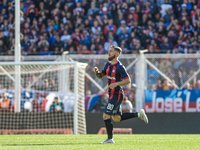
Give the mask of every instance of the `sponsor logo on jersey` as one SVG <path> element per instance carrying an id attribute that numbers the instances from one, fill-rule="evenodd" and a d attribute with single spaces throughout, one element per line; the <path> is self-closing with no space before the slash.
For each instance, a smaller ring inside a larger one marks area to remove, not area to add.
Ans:
<path id="1" fill-rule="evenodd" d="M 112 80 L 116 80 L 115 77 L 113 77 L 107 76 L 107 78 Z"/>

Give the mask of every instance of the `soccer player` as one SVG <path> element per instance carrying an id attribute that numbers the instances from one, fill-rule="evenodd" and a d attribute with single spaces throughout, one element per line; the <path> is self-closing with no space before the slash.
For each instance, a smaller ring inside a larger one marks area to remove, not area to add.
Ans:
<path id="1" fill-rule="evenodd" d="M 138 112 L 133 113 L 131 112 L 127 112 L 122 114 L 120 104 L 122 103 L 124 95 L 121 86 L 123 86 L 131 83 L 130 77 L 129 76 L 125 68 L 122 64 L 118 59 L 119 55 L 121 54 L 122 50 L 120 47 L 116 46 L 111 46 L 109 50 L 109 55 L 108 60 L 111 62 L 107 62 L 103 70 L 101 71 L 96 67 L 92 68 L 98 78 L 102 78 L 107 75 L 107 79 L 109 91 L 109 99 L 103 114 L 103 117 L 105 124 L 108 136 L 108 139 L 101 143 L 115 143 L 113 137 L 113 125 L 111 120 L 111 116 L 114 122 L 118 122 L 132 118 L 137 117 L 141 119 L 146 123 L 148 123 L 148 119 L 146 115 L 144 110 L 142 109 Z"/>

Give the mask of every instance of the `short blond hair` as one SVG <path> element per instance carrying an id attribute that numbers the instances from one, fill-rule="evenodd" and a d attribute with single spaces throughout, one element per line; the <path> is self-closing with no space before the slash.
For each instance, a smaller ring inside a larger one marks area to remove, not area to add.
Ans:
<path id="1" fill-rule="evenodd" d="M 120 47 L 111 45 L 111 48 L 115 48 L 113 49 L 118 52 L 120 55 L 122 53 L 122 49 Z"/>

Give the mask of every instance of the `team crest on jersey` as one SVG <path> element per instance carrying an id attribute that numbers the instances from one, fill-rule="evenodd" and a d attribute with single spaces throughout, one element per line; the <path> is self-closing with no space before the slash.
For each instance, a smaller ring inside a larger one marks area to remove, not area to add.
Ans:
<path id="1" fill-rule="evenodd" d="M 114 74 L 115 70 L 113 70 L 113 72 Z"/>

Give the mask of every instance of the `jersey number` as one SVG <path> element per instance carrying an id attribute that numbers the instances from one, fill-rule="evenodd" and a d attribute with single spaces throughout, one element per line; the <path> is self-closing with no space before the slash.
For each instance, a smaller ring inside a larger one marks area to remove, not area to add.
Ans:
<path id="1" fill-rule="evenodd" d="M 109 110 L 112 110 L 114 106 L 114 105 L 109 103 L 107 106 L 108 111 Z"/>

